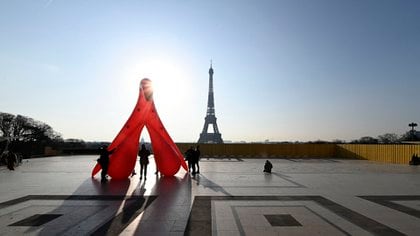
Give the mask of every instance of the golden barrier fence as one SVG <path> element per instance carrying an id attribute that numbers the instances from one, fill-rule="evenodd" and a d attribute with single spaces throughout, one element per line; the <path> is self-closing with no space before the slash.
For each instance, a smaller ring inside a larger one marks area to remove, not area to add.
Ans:
<path id="1" fill-rule="evenodd" d="M 402 164 L 407 164 L 411 159 L 412 155 L 416 153 L 420 155 L 420 145 L 412 144 L 253 144 L 247 143 L 245 144 L 199 144 L 202 156 L 217 157 L 266 158 L 348 158 L 365 159 L 375 161 Z M 190 146 L 198 145 L 194 143 L 177 143 L 177 145 L 183 154 Z"/>
<path id="2" fill-rule="evenodd" d="M 252 144 L 246 143 L 248 144 L 200 144 L 200 150 L 203 156 L 222 157 L 256 157 L 254 158 L 263 157 L 270 157 L 274 158 L 279 157 L 300 157 L 323 158 L 331 158 L 335 157 L 336 144 Z M 186 143 L 177 143 L 177 145 L 183 154 L 191 145 L 194 146 L 198 144 Z"/>
<path id="3" fill-rule="evenodd" d="M 338 144 L 336 151 L 337 151 L 336 156 L 343 158 L 356 158 L 382 162 L 401 164 L 408 164 L 413 154 L 417 154 L 420 155 L 420 145 L 412 144 Z"/>

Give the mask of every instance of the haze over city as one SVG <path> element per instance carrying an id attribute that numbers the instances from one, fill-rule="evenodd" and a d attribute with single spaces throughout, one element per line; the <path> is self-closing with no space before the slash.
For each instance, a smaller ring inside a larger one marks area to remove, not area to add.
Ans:
<path id="1" fill-rule="evenodd" d="M 402 134 L 408 130 L 408 122 L 420 122 L 419 96 L 420 80 L 420 2 L 415 1 L 234 1 L 66 1 L 39 0 L 35 1 L 0 1 L 0 78 L 1 84 L 0 111 L 28 116 L 47 123 L 66 138 L 74 138 L 95 141 L 112 141 L 130 114 L 137 100 L 139 84 L 142 78 L 150 78 L 155 86 L 154 98 L 161 120 L 175 142 L 196 142 L 202 130 L 206 113 L 210 59 L 213 63 L 215 108 L 218 126 L 224 140 L 253 142 L 268 140 L 272 141 L 349 140 L 388 133 Z"/>

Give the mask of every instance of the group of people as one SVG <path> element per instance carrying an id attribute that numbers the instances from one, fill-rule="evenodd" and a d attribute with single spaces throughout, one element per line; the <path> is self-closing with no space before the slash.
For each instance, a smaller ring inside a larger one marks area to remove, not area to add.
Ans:
<path id="1" fill-rule="evenodd" d="M 195 175 L 196 173 L 200 173 L 200 169 L 199 164 L 200 153 L 199 146 L 194 147 L 192 145 L 185 153 L 185 159 L 188 163 L 188 171 Z M 116 150 L 108 150 L 106 146 L 100 148 L 100 157 L 96 160 L 100 165 L 102 169 L 101 176 L 101 182 L 107 182 L 107 175 L 109 163 L 109 156 Z M 147 166 L 149 163 L 149 157 L 151 154 L 150 150 L 147 149 L 145 144 L 142 144 L 139 150 L 138 155 L 140 158 L 139 163 L 140 161 L 140 179 L 144 178 L 146 181 L 147 171 Z M 136 175 L 134 169 L 131 176 Z M 157 169 L 155 174 L 159 174 Z"/>
<path id="2" fill-rule="evenodd" d="M 200 170 L 199 162 L 201 153 L 198 144 L 196 147 L 192 146 L 185 152 L 185 159 L 188 163 L 188 172 L 192 173 L 192 175 L 199 174 Z M 108 151 L 106 147 L 102 147 L 100 151 L 100 157 L 97 161 L 101 166 L 102 170 L 101 175 L 101 182 L 107 182 L 107 177 L 106 179 L 109 163 L 109 157 L 115 150 Z M 149 163 L 149 157 L 152 153 L 146 148 L 145 144 L 142 144 L 140 150 L 139 148 L 138 156 L 140 156 L 140 179 L 144 178 L 146 181 L 147 171 L 147 166 Z M 270 174 L 273 167 L 272 163 L 268 160 L 266 160 L 263 171 Z M 133 176 L 137 173 L 133 170 L 132 175 Z M 159 173 L 157 170 L 155 174 Z"/>
<path id="3" fill-rule="evenodd" d="M 201 153 L 200 152 L 199 145 L 198 145 L 194 148 L 192 145 L 185 153 L 185 159 L 188 163 L 188 172 L 191 172 L 192 174 L 193 175 L 198 174 L 200 173 L 200 169 L 199 162 Z"/>

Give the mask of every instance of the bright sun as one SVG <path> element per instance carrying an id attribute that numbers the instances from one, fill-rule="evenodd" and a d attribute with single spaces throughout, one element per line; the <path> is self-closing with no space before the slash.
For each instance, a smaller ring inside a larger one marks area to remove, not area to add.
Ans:
<path id="1" fill-rule="evenodd" d="M 153 96 L 159 115 L 163 122 L 168 125 L 172 124 L 172 128 L 177 126 L 173 124 L 178 124 L 182 116 L 179 114 L 184 114 L 183 110 L 188 108 L 188 100 L 191 100 L 191 96 L 193 87 L 191 84 L 192 77 L 188 73 L 187 67 L 176 60 L 170 60 L 164 57 L 149 58 L 132 63 L 126 62 L 125 65 L 122 76 L 121 86 L 123 86 L 122 94 L 128 109 L 132 109 L 131 107 L 136 100 L 138 95 L 138 90 L 140 85 L 140 81 L 144 78 L 149 78 L 152 82 L 154 91 Z M 143 132 L 142 135 L 148 142 L 149 138 L 147 133 Z"/>
<path id="2" fill-rule="evenodd" d="M 192 87 L 190 81 L 190 77 L 186 72 L 184 66 L 175 63 L 176 61 L 163 58 L 149 58 L 149 59 L 141 61 L 129 67 L 126 75 L 126 87 L 131 90 L 133 85 L 139 86 L 139 82 L 144 78 L 148 78 L 152 81 L 154 90 L 154 99 L 159 111 L 170 111 L 176 109 L 173 104 L 184 104 L 188 98 L 188 94 L 191 94 Z"/>

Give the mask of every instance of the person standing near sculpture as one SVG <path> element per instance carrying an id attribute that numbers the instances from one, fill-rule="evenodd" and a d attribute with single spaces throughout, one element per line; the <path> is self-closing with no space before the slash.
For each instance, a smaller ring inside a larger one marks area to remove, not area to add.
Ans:
<path id="1" fill-rule="evenodd" d="M 185 159 L 188 163 L 188 172 L 191 172 L 191 170 L 194 175 L 195 173 L 195 168 L 193 160 L 194 152 L 193 146 L 189 146 L 191 147 L 185 152 Z"/>
<path id="2" fill-rule="evenodd" d="M 195 167 L 197 168 L 193 168 L 197 170 L 196 172 L 197 174 L 200 173 L 200 169 L 199 162 L 201 153 L 199 147 L 199 145 L 197 145 L 193 153 L 193 165 L 197 166 Z"/>
<path id="3" fill-rule="evenodd" d="M 149 160 L 148 158 L 151 153 L 150 152 L 146 147 L 145 144 L 142 144 L 138 154 L 140 157 L 140 179 L 142 179 L 143 173 L 143 169 L 144 171 L 144 177 L 146 181 L 147 169 L 147 165 L 149 164 Z"/>
<path id="4" fill-rule="evenodd" d="M 107 176 L 108 169 L 109 165 L 109 156 L 113 153 L 115 149 L 111 151 L 108 151 L 106 146 L 104 146 L 100 148 L 100 156 L 98 160 L 97 158 L 97 162 L 101 165 L 102 170 L 101 173 L 101 182 L 106 182 L 107 180 L 106 176 Z"/>

